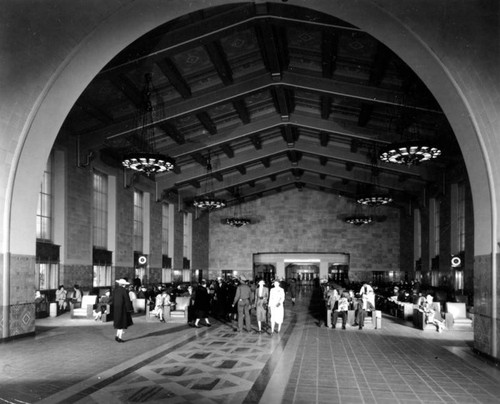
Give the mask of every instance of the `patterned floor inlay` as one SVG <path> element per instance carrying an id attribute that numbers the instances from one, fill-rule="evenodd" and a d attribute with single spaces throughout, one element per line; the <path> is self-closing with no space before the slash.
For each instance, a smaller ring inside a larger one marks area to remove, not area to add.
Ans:
<path id="1" fill-rule="evenodd" d="M 115 381 L 98 388 L 87 396 L 76 402 L 83 403 L 127 403 L 153 403 L 168 399 L 168 403 L 226 403 L 236 404 L 244 402 L 259 376 L 277 348 L 283 349 L 283 345 L 286 341 L 285 331 L 281 337 L 261 334 L 229 332 L 224 324 L 204 333 L 204 335 L 176 348 L 134 370 Z M 289 327 L 288 334 L 294 327 Z M 266 386 L 258 386 L 262 389 Z"/>

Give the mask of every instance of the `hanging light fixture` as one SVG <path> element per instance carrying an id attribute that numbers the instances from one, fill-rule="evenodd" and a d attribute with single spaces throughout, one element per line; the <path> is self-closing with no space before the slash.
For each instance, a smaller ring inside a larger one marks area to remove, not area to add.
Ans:
<path id="1" fill-rule="evenodd" d="M 345 217 L 344 221 L 347 223 L 358 226 L 371 223 L 373 219 L 372 215 L 365 214 L 366 206 L 355 202 L 352 206 L 351 211 L 352 213 Z M 358 185 L 358 190 L 357 195 L 361 194 L 359 193 L 360 185 Z"/>
<path id="2" fill-rule="evenodd" d="M 423 162 L 432 160 L 440 156 L 441 152 L 440 148 L 428 140 L 424 140 L 420 136 L 416 120 L 415 114 L 410 114 L 409 102 L 402 100 L 400 104 L 397 120 L 402 139 L 398 142 L 393 143 L 382 149 L 379 157 L 383 162 L 404 165 L 408 166 L 417 165 Z"/>
<path id="3" fill-rule="evenodd" d="M 388 204 L 388 203 L 392 202 L 392 198 L 387 193 L 382 191 L 379 185 L 379 176 L 380 172 L 377 164 L 376 153 L 373 153 L 371 172 L 370 184 L 364 192 L 357 197 L 357 203 L 371 207 L 375 207 Z"/>
<path id="4" fill-rule="evenodd" d="M 200 196 L 195 198 L 193 203 L 195 207 L 202 209 L 209 210 L 213 210 L 222 208 L 226 206 L 226 201 L 222 199 L 216 198 L 213 189 L 212 165 L 211 163 L 210 152 L 207 158 L 206 166 L 207 174 L 207 179 L 205 183 L 205 188 L 204 193 Z"/>
<path id="5" fill-rule="evenodd" d="M 354 215 L 345 218 L 345 222 L 358 226 L 371 223 L 374 219 L 370 216 L 364 215 Z"/>
<path id="6" fill-rule="evenodd" d="M 225 220 L 225 224 L 228 225 L 236 227 L 241 227 L 247 225 L 251 223 L 251 220 L 247 218 L 239 217 L 233 217 L 229 218 L 226 218 Z"/>
<path id="7" fill-rule="evenodd" d="M 406 141 L 408 142 L 403 142 L 391 144 L 390 146 L 381 152 L 380 157 L 381 160 L 388 163 L 402 164 L 408 166 L 417 165 L 423 162 L 436 158 L 442 154 L 440 149 L 425 142 L 419 141 Z"/>
<path id="8" fill-rule="evenodd" d="M 243 226 L 248 225 L 252 222 L 251 221 L 250 219 L 243 216 L 241 210 L 241 204 L 243 200 L 241 196 L 239 194 L 237 190 L 236 192 L 236 199 L 237 201 L 234 206 L 233 216 L 228 218 L 225 218 L 223 222 L 224 224 L 236 227 L 238 228 Z"/>
<path id="9" fill-rule="evenodd" d="M 140 141 L 140 150 L 128 154 L 124 156 L 122 163 L 124 167 L 135 171 L 144 173 L 148 176 L 163 172 L 171 171 L 174 167 L 175 163 L 173 159 L 155 151 L 154 126 L 154 109 L 151 101 L 152 87 L 152 79 L 150 74 L 145 74 L 145 86 L 143 90 L 143 109 L 140 114 L 139 121 L 140 129 L 138 133 Z"/>

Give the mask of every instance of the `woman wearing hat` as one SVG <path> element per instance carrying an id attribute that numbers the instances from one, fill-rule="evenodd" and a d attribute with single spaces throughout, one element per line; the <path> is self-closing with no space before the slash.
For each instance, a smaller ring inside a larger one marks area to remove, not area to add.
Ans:
<path id="1" fill-rule="evenodd" d="M 131 314 L 133 311 L 133 307 L 126 286 L 131 284 L 123 278 L 116 281 L 117 285 L 113 294 L 113 316 L 114 328 L 117 330 L 115 340 L 120 343 L 125 342 L 122 338 L 125 330 L 128 326 L 133 325 Z"/>
<path id="2" fill-rule="evenodd" d="M 269 302 L 270 316 L 271 330 L 271 334 L 275 333 L 274 332 L 275 324 L 277 324 L 277 333 L 279 333 L 281 328 L 282 323 L 284 318 L 284 308 L 283 306 L 285 298 L 285 294 L 284 289 L 280 287 L 280 282 L 277 278 L 274 282 L 274 287 L 270 291 Z"/>
<path id="3" fill-rule="evenodd" d="M 258 287 L 255 291 L 254 300 L 254 305 L 256 309 L 256 315 L 258 327 L 258 332 L 261 333 L 262 331 L 262 322 L 267 320 L 267 308 L 269 296 L 269 291 L 267 287 L 265 287 L 265 281 L 261 279 L 258 283 Z"/>

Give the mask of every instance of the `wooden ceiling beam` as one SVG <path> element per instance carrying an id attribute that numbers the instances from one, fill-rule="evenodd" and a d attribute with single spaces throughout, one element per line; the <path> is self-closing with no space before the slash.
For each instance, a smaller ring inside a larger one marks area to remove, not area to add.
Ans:
<path id="1" fill-rule="evenodd" d="M 232 70 L 228 62 L 225 54 L 219 41 L 215 39 L 215 41 L 205 44 L 205 49 L 208 54 L 210 59 L 216 70 L 223 84 L 227 86 L 233 83 L 233 75 Z"/>
<path id="2" fill-rule="evenodd" d="M 322 41 L 321 45 L 322 61 L 322 76 L 329 79 L 333 78 L 333 74 L 336 68 L 336 63 L 338 51 L 339 34 L 333 31 L 324 30 L 321 36 Z"/>
<path id="3" fill-rule="evenodd" d="M 210 116 L 206 111 L 203 111 L 196 113 L 196 118 L 200 121 L 203 126 L 210 134 L 210 135 L 214 135 L 217 134 L 217 128 Z"/>
<path id="4" fill-rule="evenodd" d="M 153 124 L 172 119 L 188 114 L 198 112 L 251 94 L 278 85 L 266 76 L 262 75 L 209 92 L 205 94 L 165 106 L 163 110 L 163 118 L 156 119 Z M 388 90 L 348 83 L 344 83 L 318 78 L 313 79 L 304 75 L 286 72 L 280 85 L 291 87 L 298 87 L 320 93 L 320 97 L 333 95 L 357 99 L 361 101 L 380 103 L 387 105 L 402 106 L 394 99 L 395 93 Z M 111 139 L 122 136 L 137 130 L 137 121 L 133 118 L 93 131 L 85 131 L 81 133 L 74 133 L 74 135 L 83 135 L 82 140 L 90 142 L 101 142 L 105 139 Z M 426 107 L 416 106 L 408 107 L 418 111 L 425 111 Z M 434 112 L 443 115 L 440 111 L 433 110 L 428 112 Z"/>
<path id="5" fill-rule="evenodd" d="M 167 57 L 157 61 L 156 63 L 162 72 L 179 94 L 185 99 L 190 98 L 192 94 L 189 86 L 182 76 L 172 60 Z"/>
<path id="6" fill-rule="evenodd" d="M 231 145 L 226 143 L 226 144 L 221 145 L 221 150 L 225 153 L 228 158 L 233 158 L 234 156 L 234 149 L 230 146 Z"/>
<path id="7" fill-rule="evenodd" d="M 243 124 L 247 124 L 250 123 L 250 115 L 244 99 L 237 99 L 232 101 L 233 106 Z"/>

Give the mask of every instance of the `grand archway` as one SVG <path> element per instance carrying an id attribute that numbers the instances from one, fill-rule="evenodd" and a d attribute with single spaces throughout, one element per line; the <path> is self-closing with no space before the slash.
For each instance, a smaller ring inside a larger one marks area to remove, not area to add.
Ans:
<path id="1" fill-rule="evenodd" d="M 79 39 L 67 38 L 60 42 L 62 58 L 56 51 L 46 59 L 46 64 L 53 64 L 52 73 L 32 80 L 32 88 L 39 92 L 36 97 L 19 98 L 27 117 L 15 126 L 18 135 L 14 136 L 16 147 L 5 146 L 13 155 L 8 164 L 8 175 L 4 174 L 5 187 L 3 225 L 3 284 L 2 295 L 4 326 L 2 336 L 9 337 L 9 314 L 12 273 L 27 266 L 16 257 L 34 257 L 35 242 L 25 242 L 32 239 L 35 232 L 33 217 L 36 210 L 37 190 L 41 173 L 55 139 L 70 108 L 91 80 L 113 56 L 138 37 L 171 19 L 205 7 L 238 2 L 234 1 L 186 2 L 137 1 L 113 10 L 96 8 L 92 26 L 86 27 L 86 35 L 80 34 Z M 485 283 L 493 286 L 487 289 L 491 294 L 477 296 L 478 305 L 484 308 L 486 316 L 478 326 L 488 334 L 490 318 L 496 319 L 496 240 L 497 226 L 494 170 L 485 145 L 493 130 L 481 115 L 481 111 L 474 109 L 464 95 L 473 91 L 474 83 L 465 83 L 461 78 L 462 72 L 458 70 L 459 61 L 446 60 L 446 44 L 432 43 L 432 31 L 426 31 L 428 22 L 422 13 L 409 17 L 406 10 L 396 7 L 390 8 L 382 2 L 319 1 L 293 2 L 337 17 L 360 27 L 384 43 L 400 56 L 422 79 L 440 103 L 454 130 L 462 149 L 467 151 L 464 155 L 474 198 L 475 236 L 476 272 L 487 276 L 476 277 L 478 290 Z M 492 321 L 491 342 L 481 342 L 481 347 L 496 357 L 496 322 Z M 14 112 L 18 105 L 11 105 L 5 110 Z M 50 27 L 44 27 L 50 37 Z"/>

